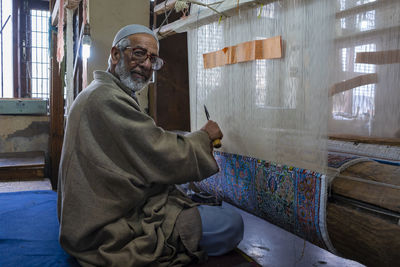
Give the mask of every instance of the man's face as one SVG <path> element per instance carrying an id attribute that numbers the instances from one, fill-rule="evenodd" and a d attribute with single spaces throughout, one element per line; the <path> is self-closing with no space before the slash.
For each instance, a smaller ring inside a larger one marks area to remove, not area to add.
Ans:
<path id="1" fill-rule="evenodd" d="M 140 34 L 135 34 L 128 37 L 129 40 L 130 38 L 131 46 L 124 50 L 119 61 L 116 66 L 115 70 L 116 74 L 120 77 L 121 82 L 133 90 L 137 91 L 141 89 L 148 84 L 151 77 L 153 71 L 151 61 L 150 63 L 150 58 L 146 58 L 144 61 L 140 62 L 136 60 L 132 53 L 135 52 L 143 52 L 149 55 L 158 55 L 158 47 L 157 42 L 154 37 L 148 34 L 142 33 L 138 33 Z"/>

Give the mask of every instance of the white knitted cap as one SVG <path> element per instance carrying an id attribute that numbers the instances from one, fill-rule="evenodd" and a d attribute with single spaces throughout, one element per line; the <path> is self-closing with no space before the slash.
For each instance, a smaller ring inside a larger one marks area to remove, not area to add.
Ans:
<path id="1" fill-rule="evenodd" d="M 156 35 L 152 30 L 145 26 L 137 24 L 131 24 L 121 28 L 115 36 L 113 41 L 112 46 L 114 46 L 122 39 L 128 36 L 139 33 L 146 33 L 152 35 L 158 43 L 158 39 Z"/>

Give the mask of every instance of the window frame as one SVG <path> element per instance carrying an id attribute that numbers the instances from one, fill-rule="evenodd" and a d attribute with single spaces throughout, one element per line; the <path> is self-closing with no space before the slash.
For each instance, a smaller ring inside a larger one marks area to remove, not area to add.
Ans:
<path id="1" fill-rule="evenodd" d="M 18 45 L 13 45 L 13 98 L 26 98 L 32 96 L 32 88 L 30 84 L 30 81 L 26 82 L 27 68 L 23 61 L 24 48 L 26 48 L 27 42 L 26 40 L 30 40 L 31 36 L 30 32 L 26 33 L 25 30 L 30 24 L 30 10 L 44 10 L 49 11 L 49 2 L 38 0 L 13 0 L 12 4 L 13 30 L 13 43 Z M 26 55 L 25 62 L 31 62 L 31 52 L 29 49 L 25 51 Z"/>

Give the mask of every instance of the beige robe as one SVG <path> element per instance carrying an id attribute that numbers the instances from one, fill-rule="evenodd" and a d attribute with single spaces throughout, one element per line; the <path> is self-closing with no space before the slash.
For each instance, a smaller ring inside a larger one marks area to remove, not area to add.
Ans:
<path id="1" fill-rule="evenodd" d="M 194 203 L 180 193 L 173 185 L 203 179 L 217 172 L 218 167 L 212 155 L 209 137 L 204 131 L 197 131 L 185 136 L 166 131 L 156 126 L 152 118 L 141 112 L 137 102 L 130 95 L 130 90 L 111 74 L 103 71 L 97 71 L 93 74 L 95 79 L 77 98 L 73 104 L 68 118 L 60 165 L 58 191 L 58 212 L 60 224 L 60 243 L 67 252 L 76 257 L 83 266 L 155 266 L 184 265 L 195 257 L 204 259 L 205 254 L 197 248 L 197 243 L 201 235 L 201 221 Z M 193 229 L 188 228 L 187 222 L 193 223 Z"/>

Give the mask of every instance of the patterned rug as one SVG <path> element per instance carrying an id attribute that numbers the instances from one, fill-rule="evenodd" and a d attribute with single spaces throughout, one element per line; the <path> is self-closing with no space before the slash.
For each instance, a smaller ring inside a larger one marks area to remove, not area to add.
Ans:
<path id="1" fill-rule="evenodd" d="M 336 177 L 342 172 L 348 168 L 360 162 L 371 161 L 371 159 L 364 157 L 335 152 L 329 152 L 328 155 L 328 160 L 327 179 L 329 186 L 333 182 Z"/>
<path id="2" fill-rule="evenodd" d="M 328 154 L 328 167 L 333 168 L 340 172 L 349 167 L 359 162 L 365 161 L 369 161 L 371 159 L 367 158 L 353 155 L 351 155 L 340 153 L 335 153 L 331 152 L 329 153 Z"/>
<path id="3" fill-rule="evenodd" d="M 325 218 L 326 202 L 326 190 L 325 175 L 307 170 L 284 165 L 280 165 L 249 157 L 215 151 L 214 155 L 220 168 L 220 172 L 209 178 L 194 184 L 200 189 L 219 198 L 268 221 L 307 240 L 312 243 L 326 249 L 334 251 L 327 234 Z"/>

